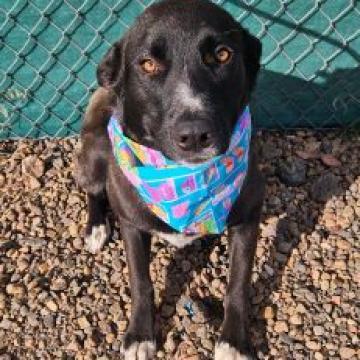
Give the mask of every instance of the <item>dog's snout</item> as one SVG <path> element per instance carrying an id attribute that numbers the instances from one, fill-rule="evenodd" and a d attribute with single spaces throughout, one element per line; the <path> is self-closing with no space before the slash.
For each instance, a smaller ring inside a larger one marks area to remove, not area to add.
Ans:
<path id="1" fill-rule="evenodd" d="M 175 132 L 174 136 L 176 144 L 181 150 L 188 151 L 197 151 L 202 150 L 209 147 L 213 145 L 214 139 L 212 132 L 209 126 L 201 122 L 193 122 L 189 123 L 183 123 L 175 128 Z"/>

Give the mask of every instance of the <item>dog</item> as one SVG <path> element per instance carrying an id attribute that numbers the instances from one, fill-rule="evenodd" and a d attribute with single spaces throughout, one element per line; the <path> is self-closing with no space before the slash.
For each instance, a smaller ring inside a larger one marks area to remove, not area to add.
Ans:
<path id="1" fill-rule="evenodd" d="M 88 220 L 85 231 L 85 247 L 92 253 L 100 252 L 110 233 L 106 209 L 109 204 L 120 223 L 121 235 L 124 241 L 130 277 L 132 309 L 130 322 L 123 340 L 123 352 L 126 360 L 144 360 L 154 358 L 155 350 L 153 287 L 149 275 L 149 267 L 151 236 L 155 234 L 178 247 L 184 247 L 199 238 L 200 234 L 185 234 L 175 230 L 161 219 L 145 203 L 116 162 L 107 130 L 109 119 L 114 113 L 118 114 L 124 134 L 136 143 L 155 149 L 171 160 L 183 164 L 201 164 L 225 152 L 228 147 L 236 120 L 250 101 L 259 69 L 262 45 L 260 41 L 243 28 L 224 10 L 207 0 L 164 0 L 148 7 L 124 36 L 109 49 L 97 69 L 98 88 L 92 96 L 85 114 L 81 134 L 81 146 L 77 158 L 76 179 L 87 194 L 88 208 Z M 249 336 L 249 287 L 264 193 L 264 180 L 256 165 L 256 152 L 250 143 L 248 169 L 240 192 L 226 220 L 228 234 L 230 261 L 228 285 L 224 302 L 224 319 L 214 355 L 215 360 L 235 360 L 256 358 Z M 162 193 L 165 198 L 173 195 L 165 186 Z M 184 184 L 185 191 L 190 191 L 192 183 Z M 231 170 L 233 164 L 227 160 L 226 165 Z"/>

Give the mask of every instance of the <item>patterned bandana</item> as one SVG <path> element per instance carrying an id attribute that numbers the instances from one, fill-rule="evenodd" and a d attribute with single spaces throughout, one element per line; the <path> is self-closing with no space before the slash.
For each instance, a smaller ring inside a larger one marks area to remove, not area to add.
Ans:
<path id="1" fill-rule="evenodd" d="M 190 165 L 179 164 L 165 157 L 161 152 L 139 144 L 125 136 L 116 117 L 112 116 L 108 126 L 109 137 L 112 143 L 114 155 L 118 164 L 123 172 L 152 212 L 177 231 L 188 235 L 195 234 L 220 234 L 225 230 L 227 217 L 235 201 L 239 195 L 248 167 L 248 159 L 251 131 L 251 115 L 247 106 L 244 111 L 239 117 L 234 129 L 228 150 L 223 154 L 215 157 L 205 163 Z"/>

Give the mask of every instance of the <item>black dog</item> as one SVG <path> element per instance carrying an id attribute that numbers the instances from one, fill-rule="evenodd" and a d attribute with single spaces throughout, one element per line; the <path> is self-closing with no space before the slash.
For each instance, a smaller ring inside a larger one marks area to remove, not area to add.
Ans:
<path id="1" fill-rule="evenodd" d="M 246 31 L 227 13 L 216 5 L 204 0 L 168 0 L 150 6 L 121 40 L 113 45 L 98 68 L 97 76 L 100 87 L 93 96 L 87 110 L 81 135 L 82 145 L 78 158 L 77 176 L 79 183 L 87 192 L 89 214 L 85 240 L 87 249 L 92 252 L 99 251 L 106 240 L 109 233 L 106 216 L 107 200 L 120 221 L 122 238 L 125 242 L 130 275 L 132 302 L 132 314 L 123 345 L 126 360 L 153 358 L 155 351 L 153 289 L 149 275 L 149 261 L 151 234 L 158 234 L 180 248 L 196 238 L 178 233 L 151 212 L 115 162 L 106 128 L 112 111 L 119 113 L 124 133 L 137 142 L 156 149 L 177 162 L 190 163 L 202 162 L 226 151 L 236 119 L 249 102 L 259 68 L 261 43 Z M 248 291 L 264 190 L 264 182 L 256 167 L 252 145 L 248 171 L 240 195 L 232 209 L 227 222 L 230 247 L 229 283 L 224 304 L 225 314 L 221 335 L 215 350 L 215 360 L 248 359 L 254 357 L 249 338 L 249 320 Z"/>

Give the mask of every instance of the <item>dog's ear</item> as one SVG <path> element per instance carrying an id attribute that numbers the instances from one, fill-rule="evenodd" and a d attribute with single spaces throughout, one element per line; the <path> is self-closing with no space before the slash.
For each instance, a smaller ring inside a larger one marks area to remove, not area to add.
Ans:
<path id="1" fill-rule="evenodd" d="M 247 74 L 248 86 L 249 92 L 251 92 L 255 86 L 256 80 L 260 67 L 260 60 L 262 52 L 262 45 L 259 39 L 250 34 L 246 29 L 242 29 L 242 35 L 244 58 L 245 66 Z"/>
<path id="2" fill-rule="evenodd" d="M 121 82 L 124 70 L 124 40 L 120 40 L 113 45 L 108 51 L 98 66 L 97 71 L 97 80 L 99 85 L 106 88 L 113 88 L 117 86 Z"/>

